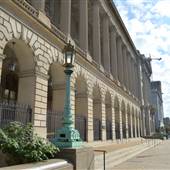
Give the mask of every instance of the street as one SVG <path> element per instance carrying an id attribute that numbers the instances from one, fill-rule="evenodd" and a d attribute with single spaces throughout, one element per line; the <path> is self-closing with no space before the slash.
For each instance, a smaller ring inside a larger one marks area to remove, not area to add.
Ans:
<path id="1" fill-rule="evenodd" d="M 163 143 L 142 153 L 133 158 L 132 158 L 125 162 L 114 167 L 113 170 L 153 170 L 151 169 L 158 170 L 169 170 L 170 168 L 170 156 L 169 158 L 170 152 L 170 140 L 165 140 L 167 141 L 163 141 Z"/>

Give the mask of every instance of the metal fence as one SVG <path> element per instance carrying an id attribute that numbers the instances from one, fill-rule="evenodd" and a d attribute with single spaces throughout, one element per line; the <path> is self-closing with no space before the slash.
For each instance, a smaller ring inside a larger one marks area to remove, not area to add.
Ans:
<path id="1" fill-rule="evenodd" d="M 63 112 L 60 112 L 48 110 L 47 113 L 47 138 L 51 139 L 51 138 L 55 137 L 56 130 L 62 127 L 63 119 Z"/>
<path id="2" fill-rule="evenodd" d="M 75 119 L 76 120 L 75 123 L 75 128 L 79 131 L 81 139 L 84 141 L 86 141 L 87 137 L 86 136 L 86 117 L 84 116 L 76 116 Z"/>
<path id="3" fill-rule="evenodd" d="M 116 139 L 120 139 L 120 124 L 116 122 L 115 125 L 115 127 Z"/>
<path id="4" fill-rule="evenodd" d="M 107 140 L 112 139 L 112 122 L 108 120 L 106 122 L 106 128 Z"/>
<path id="5" fill-rule="evenodd" d="M 30 106 L 25 104 L 11 103 L 4 102 L 0 102 L 0 127 L 4 127 L 5 126 L 9 123 L 15 121 L 22 122 L 20 123 L 26 124 L 30 122 L 32 122 L 32 110 Z"/>
<path id="6" fill-rule="evenodd" d="M 93 121 L 94 135 L 94 140 L 101 140 L 101 120 L 96 118 L 94 118 Z"/>

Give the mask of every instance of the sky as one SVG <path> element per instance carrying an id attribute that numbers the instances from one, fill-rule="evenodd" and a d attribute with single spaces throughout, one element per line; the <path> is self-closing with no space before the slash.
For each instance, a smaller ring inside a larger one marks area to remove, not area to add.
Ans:
<path id="1" fill-rule="evenodd" d="M 158 80 L 162 82 L 163 101 L 164 113 L 164 117 L 170 117 L 170 0 L 113 0 L 118 9 L 120 15 L 136 47 L 140 52 L 141 54 L 145 54 L 145 56 L 149 58 L 150 54 L 152 58 L 162 58 L 161 62 L 156 60 L 151 61 L 153 74 L 151 78 L 152 80 L 156 81 Z"/>

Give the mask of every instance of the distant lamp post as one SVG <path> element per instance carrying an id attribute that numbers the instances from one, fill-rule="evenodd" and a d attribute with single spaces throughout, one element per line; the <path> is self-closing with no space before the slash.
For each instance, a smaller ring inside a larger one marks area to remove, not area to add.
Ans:
<path id="1" fill-rule="evenodd" d="M 75 57 L 75 53 L 74 46 L 70 44 L 70 42 L 64 47 L 63 51 L 64 55 L 64 62 L 63 66 L 65 67 L 64 73 L 65 71 L 66 77 L 66 94 L 64 110 L 63 122 L 63 126 L 61 129 L 57 130 L 56 136 L 52 141 L 54 144 L 60 148 L 73 147 L 80 147 L 82 144 L 82 140 L 80 139 L 80 135 L 78 131 L 79 130 L 74 129 L 73 126 L 73 119 L 71 111 L 70 96 L 70 79 L 71 75 L 73 72 L 74 63 Z"/>

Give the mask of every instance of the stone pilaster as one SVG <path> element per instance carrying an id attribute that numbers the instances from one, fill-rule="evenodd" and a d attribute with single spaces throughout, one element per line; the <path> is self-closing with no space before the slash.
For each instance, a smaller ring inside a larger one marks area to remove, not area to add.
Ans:
<path id="1" fill-rule="evenodd" d="M 129 137 L 129 136 L 128 129 L 129 131 L 128 126 L 128 116 L 127 109 L 125 109 L 125 118 L 126 130 L 126 139 L 130 138 Z"/>
<path id="2" fill-rule="evenodd" d="M 70 36 L 71 24 L 71 0 L 62 0 L 61 3 L 61 9 L 60 7 L 61 11 L 60 26 L 61 30 L 69 37 Z"/>
<path id="3" fill-rule="evenodd" d="M 101 102 L 102 112 L 102 140 L 105 141 L 106 139 L 106 112 L 105 103 L 104 96 L 102 96 L 102 102 L 101 100 L 102 104 Z"/>
<path id="4" fill-rule="evenodd" d="M 46 124 L 47 104 L 47 96 L 48 76 L 37 72 L 37 73 L 33 70 L 29 70 L 21 73 L 20 72 L 19 78 L 18 97 L 18 102 L 21 103 L 25 103 L 30 105 L 32 109 L 32 122 L 36 133 L 40 136 L 46 138 L 47 132 Z"/>
<path id="5" fill-rule="evenodd" d="M 113 106 L 112 109 L 112 139 L 115 140 L 116 139 L 115 128 L 115 110 Z"/>
<path id="6" fill-rule="evenodd" d="M 87 140 L 88 142 L 93 141 L 93 135 L 94 137 L 93 130 L 93 103 L 92 96 L 90 95 L 88 95 L 87 101 L 88 109 L 88 113 L 87 128 Z"/>
<path id="7" fill-rule="evenodd" d="M 103 61 L 105 71 L 106 70 L 109 74 L 110 72 L 110 47 L 109 42 L 110 44 L 109 39 L 109 20 L 108 16 L 104 16 L 104 18 L 102 20 L 102 25 L 103 29 L 102 34 L 102 38 L 103 44 L 102 42 L 103 47 L 102 50 L 103 48 L 103 53 L 102 57 L 104 57 L 102 61 Z"/>
<path id="8" fill-rule="evenodd" d="M 110 46 L 111 54 L 111 72 L 115 80 L 118 80 L 117 64 L 117 52 L 116 47 L 117 49 L 116 44 L 116 40 L 117 34 L 115 28 L 111 28 L 111 32 L 110 33 L 111 39 L 110 44 L 111 42 Z"/>
<path id="9" fill-rule="evenodd" d="M 119 118 L 120 130 L 120 140 L 124 139 L 123 138 L 123 127 L 122 116 L 122 112 L 120 108 L 119 112 L 119 116 L 120 120 Z"/>
<path id="10" fill-rule="evenodd" d="M 5 55 L 1 54 L 0 55 L 0 84 L 1 82 L 1 78 L 2 70 L 3 60 L 5 57 Z"/>
<path id="11" fill-rule="evenodd" d="M 87 54 L 88 50 L 88 0 L 82 0 L 84 1 L 79 1 L 80 7 L 79 9 L 80 11 L 79 29 L 79 37 L 80 35 L 79 40 L 81 49 L 83 49 Z"/>
<path id="12" fill-rule="evenodd" d="M 64 107 L 65 91 L 65 85 L 66 87 L 65 83 L 60 83 L 62 84 L 53 84 L 52 91 L 53 89 L 52 93 L 53 99 L 52 105 L 52 109 L 58 112 L 64 112 Z M 59 99 L 61 100 L 58 100 Z"/>
<path id="13" fill-rule="evenodd" d="M 93 6 L 93 57 L 95 61 L 99 64 L 101 64 L 101 51 L 100 36 L 100 10 L 99 5 L 96 1 Z"/>

